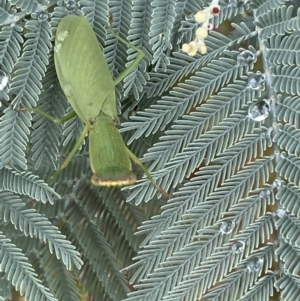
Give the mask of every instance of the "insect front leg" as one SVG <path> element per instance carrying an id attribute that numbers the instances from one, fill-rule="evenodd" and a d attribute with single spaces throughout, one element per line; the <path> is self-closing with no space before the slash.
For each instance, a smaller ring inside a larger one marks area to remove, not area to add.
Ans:
<path id="1" fill-rule="evenodd" d="M 65 115 L 61 117 L 56 117 L 49 114 L 45 112 L 38 108 L 19 108 L 21 109 L 17 109 L 17 111 L 27 111 L 35 113 L 41 115 L 56 124 L 58 124 L 63 123 L 71 119 L 76 116 L 76 115 L 75 111 L 72 111 Z"/>
<path id="2" fill-rule="evenodd" d="M 86 124 L 81 134 L 76 143 L 64 162 L 62 164 L 49 179 L 47 182 L 50 186 L 65 167 L 66 168 L 82 144 L 91 127 L 90 124 Z"/>
<path id="3" fill-rule="evenodd" d="M 47 181 L 48 185 L 51 185 L 64 168 L 66 168 L 69 163 L 77 152 L 81 145 L 82 145 L 83 141 L 86 136 L 92 125 L 90 124 L 86 124 L 79 138 L 71 151 L 64 162 L 62 164 L 55 172 Z M 16 110 L 21 111 L 27 111 L 36 113 L 41 115 L 53 122 L 53 123 L 58 124 L 63 123 L 77 116 L 74 110 L 65 115 L 61 117 L 55 117 L 45 112 L 38 108 L 21 108 Z"/>
<path id="4" fill-rule="evenodd" d="M 114 82 L 115 86 L 120 82 L 137 67 L 140 61 L 144 58 L 145 54 L 143 50 L 139 48 L 122 38 L 118 35 L 111 29 L 112 35 L 117 39 L 123 43 L 129 48 L 131 48 L 138 52 L 138 54 L 137 56 L 130 66 L 127 67 L 124 71 L 119 74 L 117 78 L 114 79 Z"/>

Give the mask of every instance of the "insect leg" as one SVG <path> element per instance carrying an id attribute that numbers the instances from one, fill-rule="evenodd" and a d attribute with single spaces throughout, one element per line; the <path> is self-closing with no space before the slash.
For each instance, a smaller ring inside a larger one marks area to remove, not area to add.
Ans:
<path id="1" fill-rule="evenodd" d="M 155 187 L 162 195 L 167 196 L 168 196 L 167 192 L 164 191 L 155 181 L 147 169 L 137 157 L 126 147 L 127 152 L 130 158 L 137 164 L 138 164 L 145 174 L 148 179 L 152 182 Z"/>
<path id="2" fill-rule="evenodd" d="M 55 172 L 49 179 L 47 182 L 50 186 L 63 169 L 67 167 L 67 166 L 74 156 L 82 144 L 86 136 L 90 129 L 90 124 L 86 124 L 81 134 L 73 148 L 66 159 L 63 163 Z"/>
<path id="3" fill-rule="evenodd" d="M 143 58 L 145 55 L 144 51 L 141 49 L 140 49 L 129 42 L 122 38 L 118 35 L 111 29 L 112 35 L 117 39 L 123 43 L 128 47 L 133 49 L 137 51 L 138 53 L 137 57 L 135 59 L 130 66 L 127 67 L 124 71 L 120 73 L 116 79 L 114 79 L 114 82 L 115 86 L 120 82 L 137 67 L 139 63 Z"/>
<path id="4" fill-rule="evenodd" d="M 17 109 L 17 111 L 27 111 L 39 114 L 53 122 L 53 123 L 58 124 L 63 123 L 67 121 L 76 116 L 76 115 L 75 111 L 72 111 L 65 115 L 61 117 L 55 117 L 43 111 L 38 108 L 19 108 L 21 109 Z"/>

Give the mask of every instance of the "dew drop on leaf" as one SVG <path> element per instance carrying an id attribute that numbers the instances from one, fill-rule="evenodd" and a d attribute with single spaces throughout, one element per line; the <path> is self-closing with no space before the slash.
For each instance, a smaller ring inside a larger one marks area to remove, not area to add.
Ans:
<path id="1" fill-rule="evenodd" d="M 268 198 L 269 197 L 271 193 L 269 189 L 265 189 L 261 191 L 260 194 L 260 198 Z"/>
<path id="2" fill-rule="evenodd" d="M 283 185 L 283 181 L 280 179 L 275 179 L 272 184 L 273 187 L 279 188 Z"/>
<path id="3" fill-rule="evenodd" d="M 256 55 L 250 51 L 248 50 L 246 50 L 242 52 L 237 56 L 237 63 L 241 66 L 247 66 L 251 64 L 256 58 Z"/>
<path id="4" fill-rule="evenodd" d="M 287 153 L 285 152 L 281 152 L 280 155 L 281 158 L 284 159 L 287 157 Z"/>
<path id="5" fill-rule="evenodd" d="M 230 234 L 233 230 L 235 226 L 235 222 L 233 221 L 225 221 L 221 223 L 220 227 L 220 231 L 224 234 Z"/>
<path id="6" fill-rule="evenodd" d="M 268 102 L 267 102 L 263 100 L 263 101 L 256 102 L 250 105 L 248 111 L 248 115 L 252 120 L 257 121 L 262 121 L 266 119 L 268 117 L 269 113 L 269 106 Z"/>
<path id="7" fill-rule="evenodd" d="M 277 209 L 276 211 L 276 215 L 280 218 L 283 218 L 286 214 L 286 210 L 279 208 L 281 209 Z"/>
<path id="8" fill-rule="evenodd" d="M 76 1 L 72 0 L 67 0 L 69 1 L 64 1 L 64 5 L 66 9 L 70 12 L 75 12 L 77 8 L 77 4 Z"/>
<path id="9" fill-rule="evenodd" d="M 245 244 L 243 241 L 239 241 L 235 242 L 232 246 L 231 251 L 232 249 L 232 253 L 237 254 L 243 252 Z"/>
<path id="10" fill-rule="evenodd" d="M 263 262 L 263 259 L 260 258 L 255 256 L 256 257 L 254 257 L 250 260 L 249 260 L 247 264 L 247 268 L 249 272 L 259 272 L 261 270 Z"/>
<path id="11" fill-rule="evenodd" d="M 45 11 L 41 11 L 37 13 L 37 19 L 41 22 L 45 21 L 47 20 L 49 16 L 47 12 Z"/>
<path id="12" fill-rule="evenodd" d="M 251 74 L 248 80 L 248 85 L 251 89 L 256 90 L 258 90 L 264 87 L 265 81 L 265 76 L 263 73 L 262 75 L 260 71 L 257 71 L 256 74 Z"/>
<path id="13" fill-rule="evenodd" d="M 260 135 L 261 138 L 265 139 L 269 139 L 271 135 L 270 131 L 268 130 L 263 130 Z"/>
<path id="14" fill-rule="evenodd" d="M 8 77 L 5 72 L 4 72 L 0 70 L 0 91 L 1 91 L 7 86 L 8 82 Z"/>

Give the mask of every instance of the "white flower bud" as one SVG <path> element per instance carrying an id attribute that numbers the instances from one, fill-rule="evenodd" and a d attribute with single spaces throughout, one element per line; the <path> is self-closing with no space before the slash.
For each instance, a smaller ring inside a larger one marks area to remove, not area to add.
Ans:
<path id="1" fill-rule="evenodd" d="M 197 39 L 205 39 L 207 37 L 208 33 L 208 32 L 207 28 L 199 27 L 196 31 L 196 35 Z"/>
<path id="2" fill-rule="evenodd" d="M 197 41 L 193 41 L 189 43 L 190 48 L 188 52 L 186 53 L 190 56 L 195 56 L 197 52 L 198 48 L 198 46 L 196 42 Z"/>
<path id="3" fill-rule="evenodd" d="M 195 16 L 195 18 L 196 22 L 201 23 L 203 23 L 208 17 L 208 15 L 206 11 L 204 10 L 197 12 Z"/>
<path id="4" fill-rule="evenodd" d="M 190 45 L 186 43 L 185 42 L 182 46 L 182 51 L 186 53 L 188 53 L 190 49 Z"/>
<path id="5" fill-rule="evenodd" d="M 201 45 L 200 47 L 199 45 L 198 52 L 203 55 L 207 53 L 207 49 L 206 45 Z"/>

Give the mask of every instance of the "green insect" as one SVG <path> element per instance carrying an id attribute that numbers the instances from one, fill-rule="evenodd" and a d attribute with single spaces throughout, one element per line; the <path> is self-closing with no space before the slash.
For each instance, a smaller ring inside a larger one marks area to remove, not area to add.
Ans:
<path id="1" fill-rule="evenodd" d="M 112 77 L 101 48 L 91 26 L 85 17 L 72 15 L 63 17 L 58 26 L 55 41 L 54 55 L 55 65 L 59 81 L 66 96 L 74 111 L 59 119 L 49 115 L 36 107 L 29 110 L 41 114 L 56 123 L 64 122 L 76 115 L 84 122 L 85 126 L 77 142 L 65 161 L 55 173 L 50 178 L 47 184 L 52 184 L 57 176 L 69 163 L 80 147 L 87 134 L 89 134 L 89 151 L 90 163 L 93 174 L 91 181 L 94 186 L 121 186 L 135 183 L 136 177 L 132 170 L 130 158 L 140 166 L 148 178 L 162 194 L 166 194 L 155 182 L 147 170 L 138 159 L 126 146 L 115 124 L 117 119 L 117 112 L 115 94 L 115 86 L 136 67 L 144 56 L 144 52 L 113 33 L 114 36 L 128 46 L 138 51 L 138 55 L 133 63 L 113 81 Z"/>

